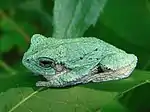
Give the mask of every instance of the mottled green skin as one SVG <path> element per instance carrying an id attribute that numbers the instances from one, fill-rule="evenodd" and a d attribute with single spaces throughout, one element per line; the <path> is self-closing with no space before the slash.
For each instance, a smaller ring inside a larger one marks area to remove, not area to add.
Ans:
<path id="1" fill-rule="evenodd" d="M 31 40 L 31 44 L 28 50 L 24 55 L 22 62 L 27 68 L 33 72 L 38 75 L 39 74 L 44 76 L 48 81 L 40 81 L 36 83 L 36 86 L 58 87 L 63 87 L 73 85 L 80 83 L 97 82 L 122 79 L 123 78 L 128 77 L 135 67 L 137 62 L 137 58 L 136 56 L 132 54 L 128 54 L 124 51 L 117 48 L 101 40 L 94 37 L 85 37 L 69 39 L 65 39 L 47 38 L 39 34 L 34 34 Z M 52 67 L 45 68 L 39 65 L 39 61 L 38 59 L 42 57 L 47 57 L 47 58 L 52 60 L 59 64 L 59 63 L 63 63 L 66 68 L 70 70 L 69 71 L 64 73 L 63 72 L 59 74 L 55 75 L 55 69 Z M 106 68 L 112 70 L 108 72 L 106 69 L 106 72 L 92 75 L 91 71 L 97 66 L 101 66 L 105 72 Z"/>

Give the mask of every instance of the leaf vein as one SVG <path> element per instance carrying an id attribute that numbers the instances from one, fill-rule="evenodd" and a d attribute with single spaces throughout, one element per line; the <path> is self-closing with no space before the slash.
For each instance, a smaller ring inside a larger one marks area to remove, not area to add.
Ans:
<path id="1" fill-rule="evenodd" d="M 34 95 L 36 94 L 43 89 L 45 88 L 39 88 L 39 89 L 35 91 L 28 96 L 22 100 L 8 111 L 8 112 L 12 112 L 22 104 Z"/>

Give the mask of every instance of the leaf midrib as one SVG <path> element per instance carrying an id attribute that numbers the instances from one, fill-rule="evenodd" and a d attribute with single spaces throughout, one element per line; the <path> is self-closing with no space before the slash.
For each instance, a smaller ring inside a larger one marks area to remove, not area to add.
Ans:
<path id="1" fill-rule="evenodd" d="M 43 87 L 41 88 L 40 88 L 30 94 L 19 102 L 8 111 L 8 112 L 12 112 L 25 102 L 29 99 L 40 91 L 46 88 Z"/>

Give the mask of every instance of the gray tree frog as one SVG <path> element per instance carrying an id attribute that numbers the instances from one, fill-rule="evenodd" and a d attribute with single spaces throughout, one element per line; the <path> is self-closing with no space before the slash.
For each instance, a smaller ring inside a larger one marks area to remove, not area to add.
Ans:
<path id="1" fill-rule="evenodd" d="M 37 75 L 41 75 L 47 80 L 45 81 L 38 81 L 35 86 L 57 87 L 62 87 L 84 83 L 93 82 L 101 82 L 105 81 L 116 80 L 128 77 L 134 69 L 136 67 L 137 61 L 137 57 L 133 54 L 128 54 L 124 51 L 115 47 L 115 46 L 109 44 L 101 40 L 94 37 L 82 37 L 80 38 L 66 39 L 48 38 L 43 36 L 39 34 L 34 34 L 31 39 L 31 43 L 29 48 L 25 54 L 24 54 L 22 62 L 23 62 L 24 66 L 33 72 Z"/>

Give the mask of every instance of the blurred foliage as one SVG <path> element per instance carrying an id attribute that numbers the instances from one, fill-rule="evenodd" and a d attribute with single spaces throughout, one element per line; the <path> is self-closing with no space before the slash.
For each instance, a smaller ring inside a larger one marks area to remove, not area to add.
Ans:
<path id="1" fill-rule="evenodd" d="M 150 28 L 150 0 L 108 0 L 102 12 L 100 14 L 97 4 L 93 4 L 88 0 L 89 4 L 84 5 L 88 10 L 88 5 L 94 6 L 94 11 L 90 13 L 82 8 L 78 9 L 80 16 L 76 16 L 72 19 L 76 18 L 80 20 L 80 24 L 77 24 L 79 29 L 84 27 L 84 30 L 78 35 L 82 35 L 85 30 L 84 36 L 94 36 L 114 45 L 130 53 L 133 53 L 138 56 L 138 64 L 136 69 L 129 78 L 121 80 L 98 83 L 90 83 L 88 84 L 65 88 L 50 88 L 48 89 L 35 87 L 35 82 L 40 79 L 31 74 L 21 63 L 21 61 L 23 54 L 27 49 L 30 43 L 30 38 L 33 34 L 38 33 L 51 37 L 55 30 L 53 26 L 57 29 L 62 29 L 64 24 L 53 24 L 53 17 L 54 0 L 2 0 L 0 3 L 0 86 L 0 112 L 60 112 L 64 111 L 71 112 L 77 111 L 78 112 L 150 112 L 150 82 L 149 84 L 150 77 Z M 60 22 L 66 21 L 70 19 L 71 9 L 79 0 L 72 0 L 70 7 L 66 12 L 67 8 L 63 10 L 62 17 L 56 17 L 55 19 L 60 19 Z M 83 23 L 82 19 L 85 18 L 85 14 L 89 16 L 86 20 L 90 23 Z M 80 9 L 84 14 L 83 16 L 80 12 Z M 71 25 L 74 27 L 75 23 Z M 101 16 L 97 18 L 99 14 Z M 61 35 L 61 31 L 59 35 Z M 78 23 L 77 21 L 73 20 Z"/>

